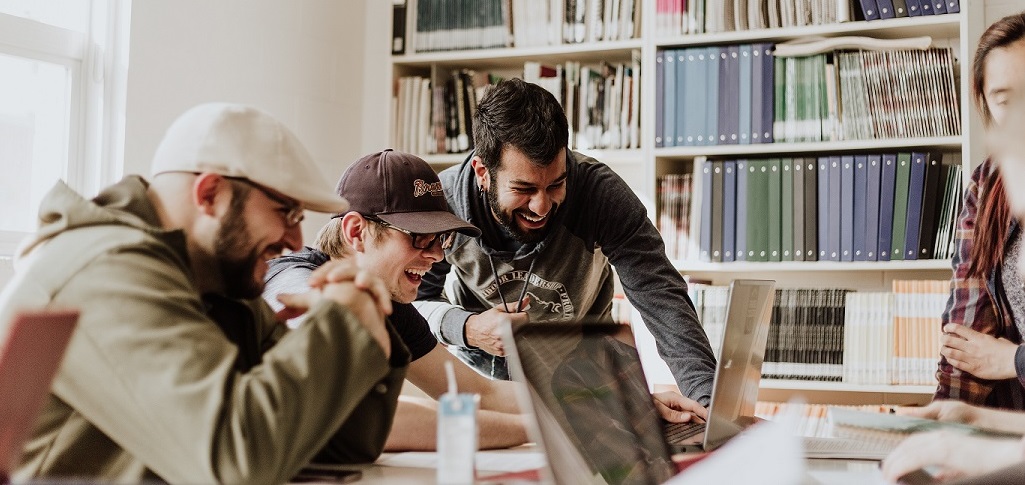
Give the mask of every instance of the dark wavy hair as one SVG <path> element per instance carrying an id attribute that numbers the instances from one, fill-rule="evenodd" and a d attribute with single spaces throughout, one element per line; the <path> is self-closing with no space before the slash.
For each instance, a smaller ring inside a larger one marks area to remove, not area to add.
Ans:
<path id="1" fill-rule="evenodd" d="M 974 238 L 969 257 L 969 276 L 985 278 L 1002 262 L 1005 255 L 1005 240 L 1010 227 L 1011 216 L 1009 206 L 1005 196 L 1004 184 L 999 169 L 994 166 L 980 188 L 980 200 L 974 233 Z M 972 80 L 971 87 L 973 100 L 987 127 L 992 126 L 993 118 L 985 99 L 985 67 L 989 54 L 995 49 L 1004 48 L 1025 38 L 1025 11 L 1002 18 L 994 23 L 984 32 L 980 38 L 972 65 Z"/>
<path id="2" fill-rule="evenodd" d="M 473 134 L 476 153 L 493 177 L 500 165 L 502 150 L 508 145 L 516 148 L 525 154 L 533 164 L 545 167 L 552 162 L 558 154 L 568 146 L 569 133 L 567 119 L 562 107 L 552 94 L 538 85 L 515 78 L 502 81 L 487 90 L 480 101 L 473 117 Z"/>

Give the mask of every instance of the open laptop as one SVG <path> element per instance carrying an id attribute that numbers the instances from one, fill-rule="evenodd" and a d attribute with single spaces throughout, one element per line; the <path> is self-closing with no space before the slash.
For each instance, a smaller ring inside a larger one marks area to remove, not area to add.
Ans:
<path id="1" fill-rule="evenodd" d="M 60 365 L 66 347 L 73 333 L 79 314 L 72 310 L 42 310 L 16 313 L 6 327 L 0 327 L 0 483 L 6 483 L 19 460 L 24 441 L 30 434 L 37 415 L 50 389 L 52 381 Z"/>
<path id="2" fill-rule="evenodd" d="M 522 409 L 534 409 L 539 427 L 534 438 L 549 458 L 550 473 L 557 483 L 580 483 L 582 477 L 592 477 L 594 483 L 660 483 L 675 474 L 677 469 L 671 458 L 671 447 L 663 433 L 663 423 L 652 401 L 628 327 L 616 324 L 578 322 L 574 323 L 534 323 L 515 327 L 505 341 L 510 372 L 513 378 L 527 384 L 530 401 L 521 403 Z M 731 285 L 721 358 L 717 366 L 707 426 L 685 441 L 694 449 L 714 449 L 752 423 L 774 292 L 774 282 L 765 280 L 735 280 Z"/>

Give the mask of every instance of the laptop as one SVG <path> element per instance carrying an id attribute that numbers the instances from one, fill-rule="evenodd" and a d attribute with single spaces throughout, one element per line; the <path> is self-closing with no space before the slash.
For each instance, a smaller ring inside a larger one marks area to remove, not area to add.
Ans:
<path id="1" fill-rule="evenodd" d="M 6 483 L 19 461 L 24 441 L 31 433 L 36 417 L 50 390 L 52 381 L 60 365 L 66 347 L 70 340 L 79 316 L 76 310 L 41 310 L 17 312 L 5 328 L 0 328 L 0 408 L 0 483 Z"/>
<path id="2" fill-rule="evenodd" d="M 572 323 L 535 323 L 518 326 L 506 335 L 505 343 L 510 372 L 515 381 L 525 382 L 529 395 L 522 399 L 521 408 L 534 410 L 539 429 L 532 436 L 549 459 L 548 479 L 561 483 L 580 483 L 582 477 L 590 477 L 594 483 L 660 483 L 675 475 L 677 468 L 670 456 L 674 446 L 665 439 L 663 422 L 654 406 L 628 326 L 603 323 L 576 322 Z M 752 423 L 774 292 L 774 282 L 765 280 L 736 280 L 731 284 L 722 356 L 717 366 L 708 423 L 685 441 L 691 449 L 713 450 Z"/>

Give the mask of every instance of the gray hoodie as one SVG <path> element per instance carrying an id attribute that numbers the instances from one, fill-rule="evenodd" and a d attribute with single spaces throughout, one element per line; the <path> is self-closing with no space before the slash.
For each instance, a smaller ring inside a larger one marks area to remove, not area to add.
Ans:
<path id="1" fill-rule="evenodd" d="M 716 362 L 688 295 L 686 283 L 667 258 L 661 236 L 648 218 L 645 207 L 625 182 L 606 165 L 575 152 L 567 151 L 567 197 L 548 224 L 548 234 L 540 243 L 523 245 L 512 251 L 496 249 L 508 246 L 509 235 L 496 223 L 485 198 L 480 195 L 471 164 L 473 153 L 462 163 L 439 174 L 450 206 L 456 214 L 479 227 L 484 233 L 479 239 L 459 234 L 443 260 L 424 276 L 416 303 L 440 341 L 459 347 L 460 356 L 483 372 L 498 378 L 509 378 L 503 359 L 466 346 L 464 327 L 467 317 L 501 304 L 500 290 L 506 301 L 515 303 L 524 287 L 531 300 L 529 312 L 530 321 L 566 321 L 583 318 L 611 321 L 615 267 L 628 299 L 637 308 L 656 341 L 658 349 L 685 395 L 707 406 Z M 443 295 L 445 280 L 451 269 L 456 277 L 451 294 Z"/>
<path id="2" fill-rule="evenodd" d="M 80 309 L 81 316 L 59 371 L 13 477 L 20 480 L 32 477 L 70 477 L 109 482 L 135 482 L 155 478 L 174 483 L 286 483 L 320 451 L 319 459 L 334 461 L 371 461 L 380 453 L 388 433 L 409 355 L 393 331 L 390 360 L 348 309 L 327 300 L 315 305 L 302 328 L 287 333 L 262 299 L 236 300 L 217 295 L 201 295 L 194 283 L 183 231 L 163 229 L 141 178 L 132 176 L 110 187 L 89 202 L 60 182 L 45 198 L 40 209 L 40 229 L 17 264 L 18 272 L 0 295 L 0 330 L 16 309 L 49 306 Z"/>

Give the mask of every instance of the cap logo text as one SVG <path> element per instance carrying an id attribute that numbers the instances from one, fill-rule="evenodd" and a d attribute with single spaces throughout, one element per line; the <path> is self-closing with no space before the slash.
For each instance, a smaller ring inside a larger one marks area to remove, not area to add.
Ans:
<path id="1" fill-rule="evenodd" d="M 421 179 L 416 179 L 414 182 L 414 197 L 419 197 L 429 193 L 433 196 L 443 196 L 443 189 L 440 181 L 431 183 L 428 183 Z"/>

